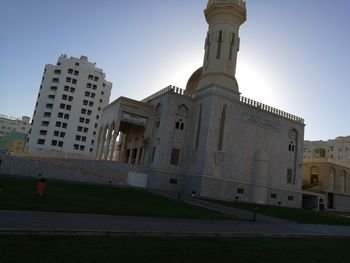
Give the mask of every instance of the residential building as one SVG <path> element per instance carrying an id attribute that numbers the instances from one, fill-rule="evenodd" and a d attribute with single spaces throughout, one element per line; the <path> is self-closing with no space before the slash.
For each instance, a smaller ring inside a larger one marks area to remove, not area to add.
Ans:
<path id="1" fill-rule="evenodd" d="M 28 132 L 30 128 L 30 117 L 24 116 L 20 118 L 16 118 L 4 115 L 0 115 L 0 149 L 13 152 L 23 152 L 24 146 Z"/>
<path id="2" fill-rule="evenodd" d="M 82 56 L 78 59 L 73 57 L 68 58 L 66 55 L 61 55 L 58 60 L 56 65 L 47 64 L 45 67 L 33 115 L 31 127 L 26 145 L 26 151 L 32 154 L 42 154 L 46 156 L 77 156 L 86 157 L 93 156 L 97 130 L 98 130 L 102 110 L 109 102 L 112 84 L 105 79 L 105 74 L 102 69 L 97 68 L 94 63 L 89 62 L 87 56 Z"/>
<path id="3" fill-rule="evenodd" d="M 330 162 L 335 163 L 342 165 L 350 166 L 350 136 L 341 136 L 325 141 L 319 140 L 321 141 L 304 141 L 304 151 L 303 156 L 304 160 L 311 161 L 316 161 L 320 159 L 324 160 L 325 159 L 329 160 Z"/>

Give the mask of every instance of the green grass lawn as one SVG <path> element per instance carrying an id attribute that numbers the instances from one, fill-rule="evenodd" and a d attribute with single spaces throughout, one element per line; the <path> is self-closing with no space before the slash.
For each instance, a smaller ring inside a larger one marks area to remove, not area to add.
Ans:
<path id="1" fill-rule="evenodd" d="M 348 217 L 322 212 L 318 212 L 309 210 L 292 208 L 272 206 L 255 204 L 249 203 L 237 202 L 219 201 L 215 201 L 211 200 L 211 201 L 222 204 L 228 206 L 245 210 L 252 211 L 257 207 L 258 209 L 258 213 L 273 217 L 284 219 L 304 224 L 314 224 L 337 225 L 350 225 L 350 218 Z"/>
<path id="2" fill-rule="evenodd" d="M 19 178 L 0 176 L 0 188 L 2 188 L 0 195 L 0 210 L 14 210 L 37 211 L 103 214 L 153 217 L 176 218 L 219 219 L 238 220 L 237 218 L 228 215 L 193 206 L 179 201 L 166 198 L 141 190 L 129 188 L 110 188 L 107 186 L 100 186 L 47 180 L 47 189 L 43 198 L 35 197 L 35 191 L 36 179 Z"/>
<path id="3" fill-rule="evenodd" d="M 349 255 L 350 239 L 320 238 L 206 238 L 180 237 L 163 237 L 95 236 L 0 236 L 0 261 L 5 263 L 20 262 L 32 263 L 43 262 L 57 263 L 64 262 L 84 263 L 91 262 L 96 263 L 101 262 L 105 263 L 114 262 L 122 263 L 145 262 L 155 263 L 159 262 L 176 263 L 180 262 L 221 263 L 229 262 L 240 263 L 290 263 L 288 262 L 325 263 L 335 262 L 340 263 L 349 262 Z"/>

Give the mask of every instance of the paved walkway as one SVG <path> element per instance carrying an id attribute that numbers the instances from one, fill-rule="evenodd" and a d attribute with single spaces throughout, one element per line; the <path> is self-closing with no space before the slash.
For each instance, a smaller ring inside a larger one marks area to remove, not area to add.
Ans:
<path id="1" fill-rule="evenodd" d="M 193 205 L 205 208 L 211 210 L 235 216 L 244 219 L 249 220 L 253 220 L 254 216 L 252 212 L 231 207 L 226 206 L 216 203 L 197 198 L 193 198 L 189 195 L 181 195 L 180 199 L 185 202 Z M 294 222 L 267 216 L 257 213 L 254 219 L 258 222 L 269 223 L 278 223 L 293 224 Z M 159 191 L 150 191 L 150 192 L 166 197 L 174 199 L 178 199 L 178 195 L 173 192 Z"/>
<path id="2" fill-rule="evenodd" d="M 148 218 L 136 217 L 81 214 L 59 213 L 35 212 L 12 211 L 0 211 L 0 233 L 29 233 L 27 232 L 50 233 L 115 234 L 164 235 L 230 236 L 327 236 L 350 237 L 350 227 L 311 225 L 307 225 L 282 223 L 241 221 L 201 220 L 179 219 Z"/>
<path id="3" fill-rule="evenodd" d="M 11 211 L 0 211 L 0 234 L 13 233 L 37 233 L 58 234 L 62 233 L 75 234 L 127 234 L 150 235 L 179 235 L 202 236 L 325 236 L 350 237 L 350 226 L 305 225 L 257 214 L 256 223 L 251 220 L 253 216 L 251 212 L 241 210 L 206 201 L 188 196 L 181 196 L 181 200 L 187 203 L 247 219 L 246 221 L 208 220 L 178 219 L 154 218 L 103 215 L 81 214 L 41 212 Z M 167 197 L 177 198 L 177 194 L 166 192 L 154 192 Z"/>

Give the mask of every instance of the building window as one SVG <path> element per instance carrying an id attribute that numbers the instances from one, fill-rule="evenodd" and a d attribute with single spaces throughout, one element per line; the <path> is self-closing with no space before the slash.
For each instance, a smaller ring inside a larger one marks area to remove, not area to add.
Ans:
<path id="1" fill-rule="evenodd" d="M 274 199 L 277 198 L 277 194 L 276 193 L 272 193 L 271 192 L 270 197 Z"/>
<path id="2" fill-rule="evenodd" d="M 84 145 L 80 145 L 80 151 L 84 151 L 85 150 L 85 146 Z"/>
<path id="3" fill-rule="evenodd" d="M 80 141 L 81 140 L 81 136 L 80 135 L 76 135 L 75 139 L 76 141 Z"/>
<path id="4" fill-rule="evenodd" d="M 90 123 L 90 119 L 86 118 L 85 121 L 86 124 L 89 124 Z"/>
<path id="5" fill-rule="evenodd" d="M 58 147 L 63 147 L 63 142 L 61 141 L 58 142 Z"/>
<path id="6" fill-rule="evenodd" d="M 51 112 L 44 112 L 44 117 L 51 117 Z"/>
<path id="7" fill-rule="evenodd" d="M 67 105 L 66 107 L 67 108 L 65 109 L 70 111 L 71 109 L 71 105 Z"/>
<path id="8" fill-rule="evenodd" d="M 83 103 L 83 105 L 88 105 L 88 101 L 86 100 L 84 100 Z"/>
<path id="9" fill-rule="evenodd" d="M 56 127 L 61 127 L 62 123 L 58 121 L 57 123 L 56 121 Z"/>
<path id="10" fill-rule="evenodd" d="M 288 149 L 290 152 L 294 152 L 295 150 L 295 146 L 293 141 L 290 141 L 288 148 Z"/>
<path id="11" fill-rule="evenodd" d="M 95 93 L 91 93 L 90 97 L 93 98 L 95 98 Z"/>
<path id="12" fill-rule="evenodd" d="M 78 150 L 79 149 L 79 145 L 78 144 L 74 144 L 73 148 L 75 149 L 73 150 Z"/>
<path id="13" fill-rule="evenodd" d="M 244 194 L 244 188 L 237 188 L 237 193 L 242 194 Z"/>
<path id="14" fill-rule="evenodd" d="M 62 96 L 62 100 L 67 100 L 67 98 L 68 96 L 64 94 Z"/>
<path id="15" fill-rule="evenodd" d="M 53 108 L 53 104 L 49 103 L 47 104 L 46 105 L 47 110 L 48 109 L 52 109 Z"/>
<path id="16" fill-rule="evenodd" d="M 223 40 L 223 33 L 220 29 L 218 36 L 218 40 L 217 41 L 218 43 L 217 54 L 216 58 L 219 59 L 220 59 L 221 53 L 222 44 Z"/>
<path id="17" fill-rule="evenodd" d="M 71 87 L 70 90 L 71 93 L 74 93 L 75 92 L 75 88 Z"/>
<path id="18" fill-rule="evenodd" d="M 73 78 L 67 77 L 66 80 L 67 83 L 71 83 L 72 79 Z"/>
<path id="19" fill-rule="evenodd" d="M 288 168 L 287 171 L 287 183 L 289 184 L 293 184 L 294 182 L 293 173 L 293 169 Z"/>
<path id="20" fill-rule="evenodd" d="M 53 78 L 52 81 L 52 83 L 58 83 L 59 82 L 59 78 Z"/>
<path id="21" fill-rule="evenodd" d="M 81 139 L 84 143 L 86 140 L 86 136 L 82 136 Z"/>
<path id="22" fill-rule="evenodd" d="M 67 128 L 67 123 L 62 123 L 62 128 Z"/>
<path id="23" fill-rule="evenodd" d="M 92 87 L 93 90 L 96 90 L 97 89 L 97 85 L 94 84 Z"/>
<path id="24" fill-rule="evenodd" d="M 91 87 L 92 89 L 92 84 L 91 83 L 87 83 L 86 86 L 86 88 L 90 89 Z"/>
<path id="25" fill-rule="evenodd" d="M 200 103 L 199 108 L 199 113 L 197 123 L 197 129 L 196 134 L 195 147 L 197 150 L 199 143 L 200 132 L 201 126 L 202 110 L 202 106 Z"/>
<path id="26" fill-rule="evenodd" d="M 49 121 L 42 121 L 42 126 L 46 127 L 49 126 Z"/>
<path id="27" fill-rule="evenodd" d="M 45 140 L 43 139 L 38 139 L 37 144 L 42 145 L 46 144 L 45 143 Z"/>
<path id="28" fill-rule="evenodd" d="M 288 196 L 288 201 L 293 201 L 294 199 L 294 197 L 292 196 Z"/>
<path id="29" fill-rule="evenodd" d="M 57 86 L 52 86 L 51 85 L 50 90 L 55 91 L 57 90 Z"/>
<path id="30" fill-rule="evenodd" d="M 88 97 L 90 96 L 90 92 L 85 92 L 85 96 Z"/>
<path id="31" fill-rule="evenodd" d="M 57 69 L 55 71 L 54 69 L 54 74 L 61 74 L 61 70 Z"/>
<path id="32" fill-rule="evenodd" d="M 73 101 L 73 97 L 71 96 L 69 96 L 68 99 L 68 101 L 71 101 L 69 102 Z"/>
<path id="33" fill-rule="evenodd" d="M 170 164 L 173 165 L 177 165 L 179 164 L 180 156 L 180 150 L 178 149 L 172 149 L 171 156 Z"/>
<path id="34" fill-rule="evenodd" d="M 52 140 L 51 145 L 53 146 L 57 146 L 57 140 Z"/>
<path id="35" fill-rule="evenodd" d="M 85 119 L 85 118 L 80 117 L 79 120 L 80 123 L 84 123 Z"/>
<path id="36" fill-rule="evenodd" d="M 153 163 L 155 156 L 156 151 L 156 147 L 153 147 L 152 150 L 150 157 L 150 158 L 149 162 L 152 163 Z"/>
<path id="37" fill-rule="evenodd" d="M 75 66 L 79 66 L 80 64 L 77 62 L 75 62 Z"/>
<path id="38" fill-rule="evenodd" d="M 69 86 L 64 86 L 64 91 L 69 91 Z"/>
<path id="39" fill-rule="evenodd" d="M 40 130 L 40 135 L 47 135 L 47 130 Z"/>
<path id="40" fill-rule="evenodd" d="M 64 114 L 64 119 L 68 119 L 67 120 L 69 119 L 69 114 Z"/>
<path id="41" fill-rule="evenodd" d="M 220 124 L 219 134 L 218 147 L 218 151 L 222 151 L 223 149 L 224 134 L 225 130 L 226 114 L 226 106 L 224 106 L 222 110 Z"/>
<path id="42" fill-rule="evenodd" d="M 88 128 L 86 127 L 85 126 L 83 132 L 86 133 L 88 132 Z"/>
<path id="43" fill-rule="evenodd" d="M 89 75 L 88 78 L 88 80 L 93 80 L 93 75 Z"/>
<path id="44" fill-rule="evenodd" d="M 66 133 L 65 132 L 61 132 L 60 135 L 61 138 L 64 138 Z"/>
<path id="45" fill-rule="evenodd" d="M 60 109 L 65 109 L 65 104 L 61 103 L 60 105 Z"/>
<path id="46" fill-rule="evenodd" d="M 73 74 L 73 69 L 69 68 L 68 71 L 69 74 Z"/>
<path id="47" fill-rule="evenodd" d="M 184 130 L 184 123 L 182 118 L 179 118 L 177 122 L 175 124 L 175 128 L 180 130 Z"/>
<path id="48" fill-rule="evenodd" d="M 94 81 L 98 81 L 99 79 L 96 75 L 94 78 Z"/>
<path id="49" fill-rule="evenodd" d="M 50 94 L 49 96 L 48 94 L 48 98 L 51 99 L 55 99 L 55 95 Z"/>
<path id="50" fill-rule="evenodd" d="M 54 131 L 54 136 L 59 136 L 59 131 Z"/>
<path id="51" fill-rule="evenodd" d="M 77 79 L 72 79 L 72 84 L 77 84 Z"/>
<path id="52" fill-rule="evenodd" d="M 91 107 L 95 104 L 94 103 L 90 101 L 89 103 L 89 107 L 90 105 Z"/>

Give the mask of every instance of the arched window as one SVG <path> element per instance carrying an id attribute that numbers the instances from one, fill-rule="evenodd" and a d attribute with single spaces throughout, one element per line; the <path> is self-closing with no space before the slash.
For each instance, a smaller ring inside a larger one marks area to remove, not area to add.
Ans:
<path id="1" fill-rule="evenodd" d="M 232 37 L 230 45 L 229 58 L 230 62 L 232 60 L 233 50 L 233 49 L 235 45 L 235 33 L 232 33 Z"/>
<path id="2" fill-rule="evenodd" d="M 289 140 L 288 151 L 293 152 L 297 151 L 296 150 L 297 135 L 297 131 L 295 129 L 291 129 L 288 134 L 288 135 Z"/>
<path id="3" fill-rule="evenodd" d="M 175 125 L 175 129 L 181 130 L 181 131 L 185 129 L 185 124 L 186 120 L 188 117 L 188 108 L 187 106 L 183 104 L 178 107 L 176 120 Z"/>
<path id="4" fill-rule="evenodd" d="M 225 128 L 226 116 L 226 112 L 227 108 L 225 105 L 222 110 L 220 121 L 219 137 L 218 144 L 218 150 L 221 151 L 222 151 L 223 147 L 224 135 Z"/>
<path id="5" fill-rule="evenodd" d="M 221 55 L 221 51 L 223 39 L 223 32 L 220 30 L 218 34 L 218 41 L 217 39 L 218 44 L 217 53 L 217 57 L 215 58 L 219 59 Z"/>
<path id="6" fill-rule="evenodd" d="M 206 42 L 206 60 L 210 59 L 209 58 L 210 52 L 210 35 L 208 32 Z"/>
<path id="7" fill-rule="evenodd" d="M 158 128 L 160 127 L 160 121 L 161 109 L 161 105 L 162 104 L 158 103 L 155 110 L 155 127 Z"/>
<path id="8" fill-rule="evenodd" d="M 196 137 L 195 142 L 195 147 L 197 150 L 199 143 L 200 132 L 201 126 L 202 110 L 202 105 L 200 103 L 199 108 L 198 118 L 197 125 Z"/>

